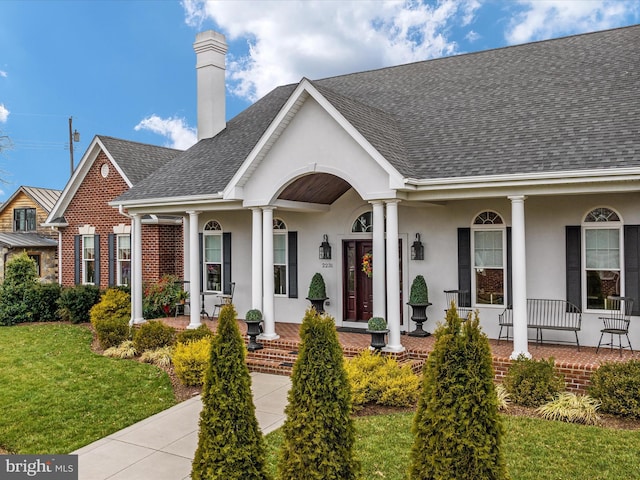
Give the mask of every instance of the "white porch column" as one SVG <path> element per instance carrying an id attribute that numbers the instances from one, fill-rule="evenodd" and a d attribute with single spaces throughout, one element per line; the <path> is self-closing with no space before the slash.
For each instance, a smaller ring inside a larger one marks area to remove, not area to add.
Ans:
<path id="1" fill-rule="evenodd" d="M 262 251 L 263 247 L 262 228 L 262 210 L 259 208 L 252 208 L 252 294 L 252 309 L 257 309 L 262 311 L 262 304 L 263 290 L 262 286 L 263 276 Z"/>
<path id="2" fill-rule="evenodd" d="M 525 228 L 525 217 L 524 204 L 525 196 L 508 196 L 511 201 L 512 219 L 512 272 L 513 326 L 513 341 L 514 349 L 511 355 L 512 360 L 521 355 L 531 358 L 528 348 L 527 315 L 526 263 Z"/>
<path id="3" fill-rule="evenodd" d="M 397 352 L 401 352 L 405 350 L 400 341 L 400 285 L 399 281 L 400 277 L 399 261 L 398 234 L 398 205 L 399 201 L 394 200 L 386 202 L 386 244 L 387 248 L 386 267 L 387 291 L 387 321 L 389 330 L 388 341 L 385 351 Z"/>
<path id="4" fill-rule="evenodd" d="M 382 201 L 372 202 L 373 208 L 373 282 L 373 316 L 386 318 L 386 308 L 385 257 L 385 248 L 384 205 Z"/>
<path id="5" fill-rule="evenodd" d="M 142 264 L 142 241 L 141 214 L 131 214 L 132 221 L 133 261 L 132 267 L 133 271 L 133 279 L 131 292 L 132 312 L 131 324 L 137 324 L 144 323 L 143 310 L 143 287 Z"/>
<path id="6" fill-rule="evenodd" d="M 279 338 L 275 331 L 274 285 L 274 278 L 273 263 L 274 259 L 273 252 L 273 207 L 263 207 L 262 220 L 262 246 L 263 248 L 262 253 L 263 267 L 262 271 L 263 277 L 262 281 L 263 307 L 263 314 L 264 332 L 259 337 L 263 339 L 272 340 Z"/>
<path id="7" fill-rule="evenodd" d="M 190 244 L 189 240 L 190 226 L 189 216 L 185 215 L 183 218 L 183 280 L 189 281 L 190 275 Z M 196 308 L 199 304 L 199 302 L 195 302 L 191 299 L 190 301 L 192 308 Z M 186 284 L 184 288 L 187 288 Z"/>
<path id="8" fill-rule="evenodd" d="M 190 322 L 186 329 L 196 329 L 201 325 L 200 314 L 200 308 L 198 308 L 200 301 L 200 283 L 199 252 L 198 217 L 200 212 L 196 211 L 186 211 L 189 216 L 189 263 L 189 295 L 191 304 L 190 313 Z"/>

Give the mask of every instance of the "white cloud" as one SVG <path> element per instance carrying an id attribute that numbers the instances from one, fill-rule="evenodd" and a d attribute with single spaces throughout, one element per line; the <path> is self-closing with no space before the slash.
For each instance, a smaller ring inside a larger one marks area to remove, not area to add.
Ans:
<path id="1" fill-rule="evenodd" d="M 187 125 L 185 119 L 173 117 L 164 119 L 154 114 L 143 119 L 139 124 L 134 127 L 135 131 L 145 130 L 165 136 L 170 140 L 169 147 L 184 150 L 189 148 L 197 142 L 197 131 Z"/>
<path id="2" fill-rule="evenodd" d="M 5 123 L 7 120 L 10 113 L 10 111 L 6 108 L 4 104 L 0 104 L 0 123 Z"/>
<path id="3" fill-rule="evenodd" d="M 213 20 L 225 34 L 228 42 L 248 38 L 248 55 L 240 57 L 227 56 L 227 76 L 232 92 L 240 97 L 254 100 L 261 97 L 276 86 L 299 81 L 303 76 L 314 79 L 449 55 L 457 52 L 458 45 L 448 37 L 452 26 L 463 26 L 471 23 L 480 4 L 479 0 L 441 0 L 436 3 L 431 2 L 390 0 L 331 1 L 321 0 L 297 1 L 272 1 L 250 2 L 222 2 L 202 0 L 183 0 L 186 22 L 193 27 L 200 27 L 205 19 Z"/>
<path id="4" fill-rule="evenodd" d="M 620 0 L 519 0 L 519 4 L 526 9 L 513 18 L 505 35 L 506 40 L 511 44 L 525 43 L 530 41 L 546 39 L 564 35 L 602 30 L 619 26 L 621 21 L 630 16 L 638 17 L 640 10 L 640 3 L 632 1 Z"/>
<path id="5" fill-rule="evenodd" d="M 0 77 L 7 78 L 8 74 L 6 71 L 4 71 L 0 70 Z"/>
<path id="6" fill-rule="evenodd" d="M 472 30 L 470 30 L 465 37 L 465 39 L 472 43 L 476 41 L 481 38 L 481 35 L 478 33 Z"/>

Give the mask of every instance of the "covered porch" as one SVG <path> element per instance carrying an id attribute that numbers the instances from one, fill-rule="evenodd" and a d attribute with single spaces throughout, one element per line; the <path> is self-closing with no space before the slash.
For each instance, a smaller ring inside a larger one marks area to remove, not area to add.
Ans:
<path id="1" fill-rule="evenodd" d="M 622 349 L 622 355 L 617 349 L 601 348 L 597 354 L 595 347 L 581 347 L 579 351 L 574 345 L 537 344 L 532 340 L 529 351 L 532 358 L 536 360 L 554 358 L 556 370 L 564 375 L 568 391 L 586 393 L 591 375 L 601 364 L 611 362 L 624 362 L 634 359 L 640 359 L 640 353 Z M 290 375 L 292 366 L 295 361 L 300 341 L 299 332 L 301 324 L 275 322 L 280 338 L 273 340 L 260 340 L 265 349 L 247 353 L 247 363 L 251 371 L 276 374 Z M 434 346 L 435 337 L 414 337 L 402 334 L 400 339 L 405 348 L 403 352 L 386 353 L 394 356 L 400 363 L 411 363 L 414 370 L 419 371 Z M 497 381 L 501 381 L 512 362 L 511 357 L 514 347 L 512 341 L 489 339 L 493 360 L 493 364 Z M 345 332 L 338 329 L 338 338 L 343 350 L 345 357 L 351 357 L 368 348 L 370 343 L 370 334 Z M 187 315 L 163 319 L 161 320 L 179 330 L 187 329 L 190 319 Z M 217 327 L 217 320 L 202 319 L 202 324 L 215 331 Z M 239 327 L 247 342 L 245 321 L 238 320 Z"/>

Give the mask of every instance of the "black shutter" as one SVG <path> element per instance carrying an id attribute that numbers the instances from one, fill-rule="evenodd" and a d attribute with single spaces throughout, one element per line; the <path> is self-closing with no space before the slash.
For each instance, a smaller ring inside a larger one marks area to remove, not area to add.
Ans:
<path id="1" fill-rule="evenodd" d="M 232 295 L 231 286 L 232 279 L 231 250 L 231 232 L 223 233 L 223 293 L 228 295 Z"/>
<path id="2" fill-rule="evenodd" d="M 640 315 L 640 225 L 624 225 L 624 252 L 625 296 L 634 298 L 632 315 Z"/>
<path id="3" fill-rule="evenodd" d="M 200 292 L 204 292 L 204 273 L 203 250 L 203 234 L 199 232 L 199 254 L 198 252 L 199 258 L 200 280 Z M 190 252 L 190 255 L 193 255 L 193 252 Z M 204 295 L 202 298 L 204 299 Z"/>
<path id="4" fill-rule="evenodd" d="M 566 226 L 566 300 L 571 303 L 582 309 L 582 297 L 581 288 L 582 284 L 581 248 L 581 226 Z"/>
<path id="5" fill-rule="evenodd" d="M 469 228 L 458 228 L 458 289 L 470 292 L 470 295 L 465 295 L 460 299 L 461 307 L 471 307 L 471 229 Z M 461 303 L 467 303 L 464 305 Z"/>
<path id="6" fill-rule="evenodd" d="M 506 231 L 507 241 L 506 243 L 507 253 L 507 302 L 505 306 L 511 306 L 513 303 L 513 296 L 512 267 L 512 231 L 511 227 L 507 227 Z"/>
<path id="7" fill-rule="evenodd" d="M 94 240 L 95 258 L 94 262 L 95 268 L 95 277 L 94 282 L 96 286 L 100 287 L 100 235 L 94 235 Z"/>
<path id="8" fill-rule="evenodd" d="M 81 259 L 82 235 L 75 235 L 74 238 L 74 284 L 77 285 L 81 283 Z"/>
<path id="9" fill-rule="evenodd" d="M 298 275 L 297 232 L 288 232 L 288 267 L 289 271 L 288 290 L 288 298 L 298 298 Z"/>
<path id="10" fill-rule="evenodd" d="M 116 282 L 116 267 L 117 263 L 116 250 L 116 235 L 111 232 L 108 236 L 108 281 L 109 287 L 115 286 Z"/>

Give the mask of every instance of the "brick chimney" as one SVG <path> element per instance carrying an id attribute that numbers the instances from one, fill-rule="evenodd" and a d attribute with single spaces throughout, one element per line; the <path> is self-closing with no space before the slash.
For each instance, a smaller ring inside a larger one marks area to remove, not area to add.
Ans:
<path id="1" fill-rule="evenodd" d="M 226 127 L 225 98 L 225 58 L 228 47 L 223 34 L 210 30 L 198 34 L 193 45 L 196 55 L 197 85 L 197 130 L 198 140 L 213 137 Z"/>

